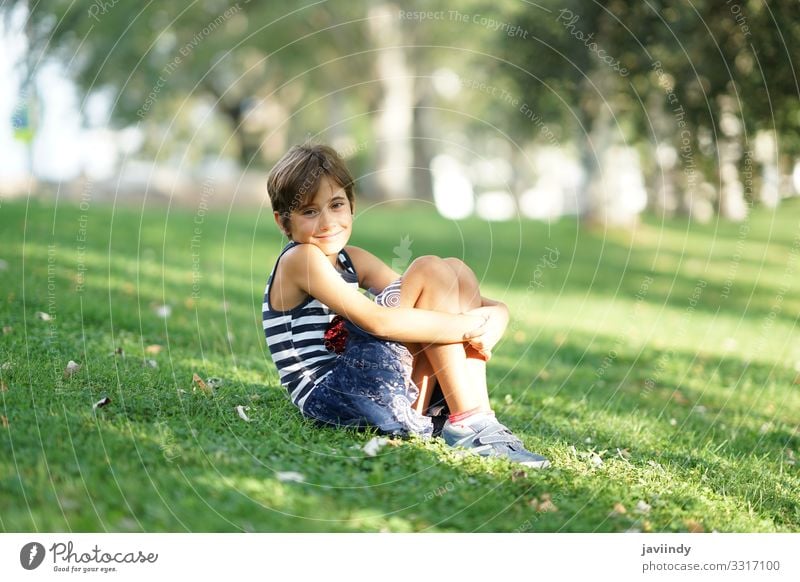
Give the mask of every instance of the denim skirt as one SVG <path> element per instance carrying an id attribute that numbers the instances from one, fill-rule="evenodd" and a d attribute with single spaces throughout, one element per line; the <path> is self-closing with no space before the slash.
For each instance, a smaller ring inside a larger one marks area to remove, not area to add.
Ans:
<path id="1" fill-rule="evenodd" d="M 380 339 L 368 333 L 351 322 L 345 321 L 344 325 L 347 332 L 347 339 L 343 351 L 339 353 L 333 370 L 325 376 L 311 392 L 304 405 L 304 414 L 325 425 L 342 427 L 375 428 L 379 433 L 399 436 L 419 435 L 426 438 L 431 436 L 433 427 L 431 419 L 416 412 L 411 406 L 417 399 L 419 391 L 411 379 L 413 356 L 402 343 Z M 386 295 L 375 299 L 380 304 Z"/>

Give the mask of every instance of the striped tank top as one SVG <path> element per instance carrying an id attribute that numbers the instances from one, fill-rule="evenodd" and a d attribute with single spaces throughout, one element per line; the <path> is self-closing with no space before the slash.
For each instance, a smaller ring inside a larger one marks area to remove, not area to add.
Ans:
<path id="1" fill-rule="evenodd" d="M 328 306 L 311 296 L 291 310 L 281 311 L 272 308 L 269 298 L 270 289 L 275 271 L 282 256 L 297 243 L 290 242 L 283 250 L 277 260 L 268 279 L 264 295 L 262 310 L 263 327 L 268 347 L 279 374 L 281 383 L 288 391 L 292 402 L 302 411 L 307 398 L 316 385 L 333 369 L 338 355 L 326 349 L 324 337 L 325 331 L 336 314 Z M 343 279 L 358 290 L 358 278 L 353 264 L 348 254 L 343 250 L 339 253 L 337 266 Z"/>

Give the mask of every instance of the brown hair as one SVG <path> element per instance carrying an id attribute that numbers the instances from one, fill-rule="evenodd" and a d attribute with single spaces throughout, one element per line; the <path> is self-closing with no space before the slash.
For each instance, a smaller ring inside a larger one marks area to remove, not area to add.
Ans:
<path id="1" fill-rule="evenodd" d="M 284 230 L 288 232 L 291 212 L 307 204 L 317 192 L 323 175 L 327 175 L 335 181 L 344 189 L 352 211 L 354 206 L 353 177 L 336 151 L 329 146 L 314 144 L 294 145 L 275 165 L 269 174 L 267 184 L 268 192 L 273 210 L 279 213 Z"/>

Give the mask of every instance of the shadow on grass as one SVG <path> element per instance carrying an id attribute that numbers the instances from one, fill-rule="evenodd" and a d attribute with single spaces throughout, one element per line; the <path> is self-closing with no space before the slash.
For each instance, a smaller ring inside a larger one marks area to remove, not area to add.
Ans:
<path id="1" fill-rule="evenodd" d="M 546 358 L 506 367 L 493 375 L 505 374 L 501 384 L 513 397 L 513 403 L 496 406 L 512 427 L 518 427 L 541 443 L 556 443 L 559 448 L 575 447 L 577 454 L 590 458 L 592 452 L 604 451 L 613 458 L 624 451 L 626 461 L 645 471 L 651 463 L 670 465 L 675 478 L 695 488 L 694 496 L 707 488 L 722 498 L 733 497 L 740 507 L 752 507 L 759 516 L 787 530 L 796 530 L 800 525 L 796 491 L 800 490 L 800 477 L 787 455 L 787 449 L 800 449 L 800 436 L 793 424 L 794 408 L 775 407 L 778 396 L 789 397 L 786 387 L 797 374 L 789 367 L 757 363 L 745 364 L 735 358 L 701 357 L 709 381 L 698 387 L 683 373 L 697 364 L 698 354 L 677 350 L 672 352 L 673 363 L 652 387 L 645 384 L 657 362 L 657 353 L 644 358 L 622 353 L 600 378 L 596 373 L 608 351 L 568 342 L 553 350 L 559 362 L 573 363 L 571 368 L 554 372 L 548 381 L 540 378 L 546 371 Z M 745 376 L 752 382 L 748 390 L 737 389 L 738 382 Z M 570 382 L 572 376 L 588 379 L 586 384 Z M 760 405 L 773 405 L 773 412 L 764 412 Z M 731 382 L 710 379 L 717 373 Z M 630 491 L 619 499 L 630 498 Z"/>

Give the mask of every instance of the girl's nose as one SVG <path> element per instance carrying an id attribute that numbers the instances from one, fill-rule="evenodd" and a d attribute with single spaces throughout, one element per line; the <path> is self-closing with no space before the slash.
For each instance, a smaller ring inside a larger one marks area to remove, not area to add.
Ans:
<path id="1" fill-rule="evenodd" d="M 324 231 L 330 229 L 331 219 L 327 212 L 323 211 L 320 215 L 318 223 L 318 229 Z"/>

